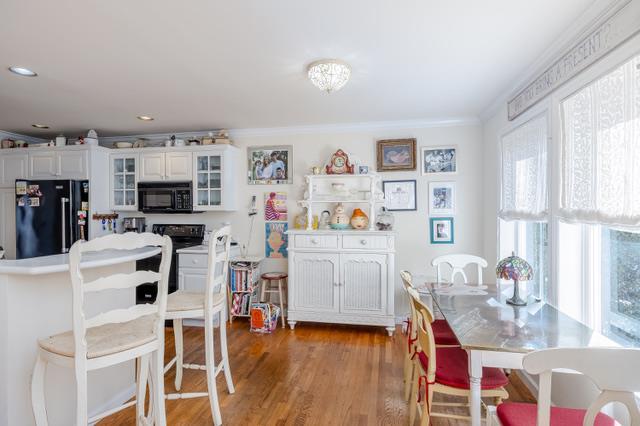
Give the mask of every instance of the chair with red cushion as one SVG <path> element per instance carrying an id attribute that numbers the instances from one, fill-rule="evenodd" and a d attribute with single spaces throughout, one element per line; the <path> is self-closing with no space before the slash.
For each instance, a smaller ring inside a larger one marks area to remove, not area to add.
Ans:
<path id="1" fill-rule="evenodd" d="M 408 289 L 413 288 L 412 283 L 412 275 L 406 271 L 401 271 L 400 274 L 403 282 L 404 288 L 407 293 L 411 312 L 409 317 L 406 322 L 407 348 L 406 356 L 404 362 L 405 399 L 409 399 L 412 380 L 415 367 L 412 358 L 415 352 L 416 333 L 416 329 L 413 325 L 415 322 L 415 313 L 413 305 L 411 302 L 411 297 L 408 292 Z M 448 324 L 445 320 L 435 320 L 432 325 L 434 331 L 436 346 L 459 346 L 457 339 Z"/>
<path id="2" fill-rule="evenodd" d="M 574 426 L 611 426 L 617 423 L 613 419 L 599 411 L 608 403 L 616 401 L 625 405 L 628 411 L 631 425 L 636 426 L 640 425 L 640 410 L 636 402 L 634 393 L 640 391 L 640 349 L 618 348 L 556 348 L 532 352 L 524 357 L 523 368 L 530 374 L 539 375 L 538 404 L 514 403 L 504 403 L 497 407 L 489 407 L 489 412 L 487 426 L 547 426 L 551 425 Z M 590 378 L 600 391 L 599 397 L 586 409 L 551 407 L 551 378 L 553 369 L 573 370 Z"/>
<path id="3" fill-rule="evenodd" d="M 469 416 L 457 415 L 432 411 L 433 406 L 444 405 L 433 401 L 433 394 L 438 393 L 465 398 L 465 403 L 460 404 L 450 403 L 443 403 L 447 406 L 466 406 L 470 396 L 470 386 L 468 372 L 468 359 L 467 352 L 459 347 L 437 347 L 435 343 L 434 334 L 432 327 L 433 315 L 428 307 L 421 301 L 416 289 L 408 289 L 416 318 L 414 322 L 417 334 L 416 356 L 412 359 L 417 368 L 412 381 L 410 404 L 410 425 L 414 423 L 417 411 L 420 415 L 422 425 L 428 425 L 431 417 L 444 417 L 456 419 L 470 419 Z M 508 384 L 508 378 L 501 369 L 485 367 L 483 371 L 483 376 L 481 384 L 481 396 L 500 401 L 509 397 L 504 387 Z"/>

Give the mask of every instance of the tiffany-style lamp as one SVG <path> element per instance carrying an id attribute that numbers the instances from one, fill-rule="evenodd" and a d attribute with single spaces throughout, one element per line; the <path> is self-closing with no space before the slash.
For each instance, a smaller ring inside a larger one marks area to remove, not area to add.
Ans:
<path id="1" fill-rule="evenodd" d="M 519 281 L 527 281 L 533 279 L 533 270 L 530 264 L 523 259 L 517 256 L 512 251 L 512 255 L 501 260 L 496 267 L 496 272 L 497 278 L 514 281 L 514 289 L 513 296 L 505 301 L 508 303 L 517 306 L 524 306 L 528 303 L 519 296 Z"/>

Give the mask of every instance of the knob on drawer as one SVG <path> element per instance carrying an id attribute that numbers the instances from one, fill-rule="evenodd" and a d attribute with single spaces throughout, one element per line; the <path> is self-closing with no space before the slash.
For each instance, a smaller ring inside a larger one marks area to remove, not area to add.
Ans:
<path id="1" fill-rule="evenodd" d="M 319 243 L 318 239 L 314 238 L 312 238 L 311 241 L 312 244 L 317 244 Z"/>
<path id="2" fill-rule="evenodd" d="M 366 239 L 362 239 L 361 241 L 360 239 L 360 243 L 363 245 L 366 245 L 367 244 L 367 240 Z"/>
<path id="3" fill-rule="evenodd" d="M 192 258 L 192 263 L 197 264 L 198 263 L 198 259 L 194 258 L 193 260 Z"/>

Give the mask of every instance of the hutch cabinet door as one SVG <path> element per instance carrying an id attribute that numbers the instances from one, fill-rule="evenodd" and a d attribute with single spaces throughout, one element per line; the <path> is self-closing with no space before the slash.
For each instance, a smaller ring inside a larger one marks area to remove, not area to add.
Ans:
<path id="1" fill-rule="evenodd" d="M 339 255 L 334 253 L 295 253 L 293 262 L 294 266 L 293 279 L 289 286 L 290 298 L 293 306 L 290 308 L 300 311 L 323 312 L 338 312 L 339 304 L 339 293 L 338 289 L 339 279 Z"/>
<path id="2" fill-rule="evenodd" d="M 165 153 L 142 153 L 140 156 L 140 162 L 139 181 L 161 181 L 165 179 Z"/>
<path id="3" fill-rule="evenodd" d="M 194 209 L 199 210 L 219 210 L 223 208 L 222 197 L 222 193 L 223 187 L 222 183 L 223 175 L 223 156 L 220 154 L 194 154 L 194 176 L 193 176 L 195 188 Z"/>
<path id="4" fill-rule="evenodd" d="M 340 254 L 340 261 L 341 277 L 340 284 L 340 312 L 354 314 L 377 314 L 384 315 L 386 310 L 388 281 L 387 276 L 387 255 L 381 254 Z"/>
<path id="5" fill-rule="evenodd" d="M 112 154 L 110 158 L 110 174 L 111 178 L 110 187 L 110 205 L 112 210 L 137 210 L 137 180 L 138 158 L 137 154 Z"/>
<path id="6" fill-rule="evenodd" d="M 166 172 L 165 176 L 166 180 L 181 181 L 188 181 L 192 179 L 192 152 L 169 152 L 165 154 L 165 168 Z"/>

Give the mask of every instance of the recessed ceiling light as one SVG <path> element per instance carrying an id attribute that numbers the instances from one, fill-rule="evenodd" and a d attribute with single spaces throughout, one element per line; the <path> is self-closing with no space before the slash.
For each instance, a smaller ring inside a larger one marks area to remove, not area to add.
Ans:
<path id="1" fill-rule="evenodd" d="M 37 76 L 37 73 L 27 68 L 15 66 L 12 66 L 8 68 L 11 72 L 17 74 L 21 76 L 33 77 Z"/>
<path id="2" fill-rule="evenodd" d="M 49 126 L 44 124 L 32 124 L 32 127 L 40 129 L 49 129 Z"/>
<path id="3" fill-rule="evenodd" d="M 154 118 L 150 116 L 141 115 L 136 117 L 139 118 L 137 119 L 144 121 L 153 121 L 154 119 Z"/>

